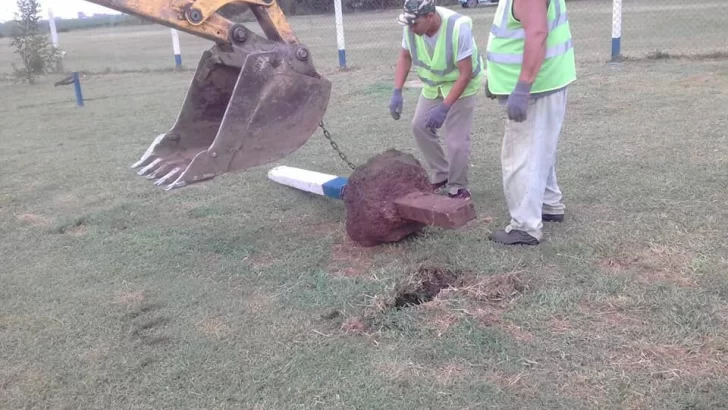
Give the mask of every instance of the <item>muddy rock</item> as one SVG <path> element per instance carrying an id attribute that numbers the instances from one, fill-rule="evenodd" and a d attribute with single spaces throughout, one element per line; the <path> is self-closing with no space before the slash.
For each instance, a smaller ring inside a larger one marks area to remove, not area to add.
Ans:
<path id="1" fill-rule="evenodd" d="M 396 242 L 424 228 L 425 224 L 409 221 L 401 218 L 394 203 L 396 199 L 414 192 L 430 192 L 430 184 L 425 170 L 414 156 L 392 149 L 371 158 L 367 163 L 356 169 L 349 178 L 343 197 L 346 210 L 346 232 L 351 239 L 362 246 L 374 246 L 384 243 Z"/>

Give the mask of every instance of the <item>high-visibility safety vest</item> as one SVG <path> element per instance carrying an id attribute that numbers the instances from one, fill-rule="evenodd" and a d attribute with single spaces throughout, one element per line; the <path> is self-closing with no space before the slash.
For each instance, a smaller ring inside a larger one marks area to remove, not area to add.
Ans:
<path id="1" fill-rule="evenodd" d="M 512 10 L 513 0 L 501 0 L 496 10 L 495 15 L 489 37 L 486 56 L 487 66 L 487 83 L 490 92 L 495 95 L 508 95 L 513 91 L 518 81 L 522 65 L 525 40 L 525 33 L 522 23 L 515 19 Z M 571 33 L 566 9 L 565 0 L 549 0 L 549 5 L 547 11 L 548 33 L 545 59 L 531 89 L 531 93 L 547 92 L 561 88 L 576 80 L 575 59 Z"/>
<path id="2" fill-rule="evenodd" d="M 472 28 L 472 19 L 446 8 L 442 8 L 438 6 L 435 11 L 440 15 L 442 23 L 432 56 L 428 52 L 423 38 L 415 34 L 407 27 L 406 43 L 411 55 L 412 63 L 416 68 L 416 72 L 423 85 L 422 95 L 427 98 L 434 99 L 438 97 L 439 91 L 444 98 L 446 97 L 459 76 L 459 70 L 456 59 L 459 42 L 459 30 L 464 23 Z M 482 86 L 482 79 L 484 75 L 483 66 L 483 60 L 478 51 L 477 46 L 473 41 L 473 49 L 471 57 L 473 65 L 472 76 L 461 97 L 477 94 Z"/>

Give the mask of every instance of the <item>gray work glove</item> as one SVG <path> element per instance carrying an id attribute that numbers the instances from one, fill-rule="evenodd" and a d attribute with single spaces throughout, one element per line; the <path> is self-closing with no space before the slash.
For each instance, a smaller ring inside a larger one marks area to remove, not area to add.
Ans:
<path id="1" fill-rule="evenodd" d="M 523 122 L 527 117 L 527 112 L 530 95 L 531 84 L 519 81 L 513 91 L 508 98 L 507 103 L 507 110 L 508 118 L 516 122 Z"/>
<path id="2" fill-rule="evenodd" d="M 449 111 L 450 107 L 446 103 L 441 103 L 433 108 L 427 113 L 426 118 L 426 122 L 425 127 L 431 129 L 437 129 L 441 128 Z"/>
<path id="3" fill-rule="evenodd" d="M 402 112 L 403 104 L 402 89 L 395 88 L 392 95 L 389 106 L 390 112 L 394 120 L 399 120 L 401 112 Z"/>

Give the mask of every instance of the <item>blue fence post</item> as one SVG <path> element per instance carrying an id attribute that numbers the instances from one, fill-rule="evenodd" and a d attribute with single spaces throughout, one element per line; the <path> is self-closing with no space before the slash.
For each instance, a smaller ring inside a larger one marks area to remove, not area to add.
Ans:
<path id="1" fill-rule="evenodd" d="M 77 104 L 79 107 L 83 107 L 84 103 L 81 88 L 79 76 L 78 72 L 74 71 L 72 74 L 73 80 L 76 99 Z"/>
<path id="2" fill-rule="evenodd" d="M 335 10 L 336 30 L 337 36 L 338 52 L 338 56 L 340 69 L 345 69 L 346 67 L 345 43 L 344 38 L 344 33 L 341 0 L 334 0 Z"/>
<path id="3" fill-rule="evenodd" d="M 175 29 L 171 29 L 173 48 L 175 63 L 175 68 L 178 69 L 181 67 L 182 63 L 180 46 L 179 39 L 178 31 Z"/>
<path id="4" fill-rule="evenodd" d="M 616 61 L 620 58 L 621 54 L 622 21 L 622 0 L 613 0 L 613 15 L 612 34 L 611 55 L 612 61 Z"/>

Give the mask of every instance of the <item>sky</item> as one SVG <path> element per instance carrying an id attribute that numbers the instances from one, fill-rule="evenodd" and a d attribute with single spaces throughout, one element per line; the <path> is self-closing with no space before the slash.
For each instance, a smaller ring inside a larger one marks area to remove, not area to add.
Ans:
<path id="1" fill-rule="evenodd" d="M 48 16 L 48 9 L 51 8 L 55 17 L 66 18 L 77 18 L 79 12 L 83 12 L 90 16 L 95 13 L 112 14 L 119 13 L 113 10 L 103 7 L 84 0 L 40 0 L 41 6 L 41 15 L 45 20 Z M 14 13 L 17 11 L 16 0 L 0 0 L 0 22 L 13 19 Z"/>

